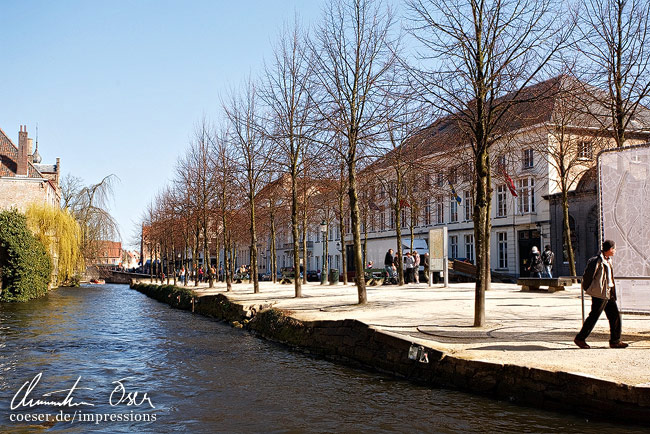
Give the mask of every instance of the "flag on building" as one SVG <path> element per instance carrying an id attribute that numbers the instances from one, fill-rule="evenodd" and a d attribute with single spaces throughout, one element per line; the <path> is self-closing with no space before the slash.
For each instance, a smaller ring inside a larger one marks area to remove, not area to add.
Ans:
<path id="1" fill-rule="evenodd" d="M 451 189 L 453 195 L 455 199 L 459 205 L 462 203 L 462 199 L 458 195 L 456 192 L 454 187 L 450 180 L 448 183 Z"/>
<path id="2" fill-rule="evenodd" d="M 403 208 L 410 207 L 410 206 L 409 202 L 401 198 L 399 202 L 400 208 Z"/>
<path id="3" fill-rule="evenodd" d="M 506 172 L 504 168 L 503 171 L 503 175 L 506 182 L 506 184 L 511 193 L 514 197 L 517 197 L 518 195 L 513 181 Z"/>

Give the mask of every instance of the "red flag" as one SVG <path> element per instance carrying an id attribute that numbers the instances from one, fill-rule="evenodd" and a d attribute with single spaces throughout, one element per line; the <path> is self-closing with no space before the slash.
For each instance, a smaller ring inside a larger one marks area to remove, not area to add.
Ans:
<path id="1" fill-rule="evenodd" d="M 513 181 L 509 176 L 504 169 L 503 173 L 504 179 L 505 177 L 506 184 L 511 193 L 514 197 L 517 197 L 518 195 Z"/>
<path id="2" fill-rule="evenodd" d="M 408 207 L 410 207 L 410 205 L 407 200 L 400 199 L 400 200 L 399 204 L 401 208 Z"/>

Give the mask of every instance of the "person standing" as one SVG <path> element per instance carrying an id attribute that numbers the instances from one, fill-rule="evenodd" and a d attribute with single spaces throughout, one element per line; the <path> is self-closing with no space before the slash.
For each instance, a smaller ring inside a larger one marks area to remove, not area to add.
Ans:
<path id="1" fill-rule="evenodd" d="M 544 277 L 552 278 L 552 268 L 554 264 L 554 254 L 551 250 L 551 246 L 546 244 L 545 250 L 542 254 L 542 260 L 546 276 Z"/>
<path id="2" fill-rule="evenodd" d="M 384 262 L 385 268 L 387 274 L 389 279 L 393 278 L 394 263 L 393 256 L 393 251 L 392 249 L 388 249 L 387 253 L 386 253 Z"/>
<path id="3" fill-rule="evenodd" d="M 593 329 L 599 317 L 604 310 L 610 325 L 610 334 L 609 347 L 614 348 L 627 348 L 628 344 L 620 341 L 622 328 L 620 314 L 616 302 L 616 289 L 611 258 L 615 255 L 616 249 L 615 242 L 611 240 L 605 240 L 602 245 L 600 254 L 590 259 L 585 269 L 582 280 L 582 289 L 593 298 L 591 310 L 580 331 L 575 337 L 574 342 L 580 349 L 589 349 L 586 339 Z"/>
<path id="4" fill-rule="evenodd" d="M 537 247 L 533 246 L 531 250 L 531 255 L 529 261 L 528 271 L 530 272 L 530 277 L 541 278 L 541 273 L 543 269 L 542 261 Z"/>
<path id="5" fill-rule="evenodd" d="M 406 277 L 405 279 L 407 284 L 413 282 L 413 274 L 414 260 L 411 254 L 411 252 L 406 252 L 406 254 L 404 260 L 405 271 Z"/>
<path id="6" fill-rule="evenodd" d="M 420 257 L 419 253 L 416 251 L 413 252 L 414 266 L 414 275 L 413 275 L 415 283 L 419 283 L 419 269 L 421 260 Z"/>
<path id="7" fill-rule="evenodd" d="M 429 276 L 430 274 L 429 267 L 430 269 L 430 264 L 429 253 L 427 252 L 423 255 L 422 260 L 423 269 L 426 283 L 428 283 L 430 278 Z"/>

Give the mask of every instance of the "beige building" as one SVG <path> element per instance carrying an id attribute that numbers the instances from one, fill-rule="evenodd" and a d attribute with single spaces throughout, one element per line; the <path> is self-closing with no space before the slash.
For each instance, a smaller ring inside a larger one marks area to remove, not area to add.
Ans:
<path id="1" fill-rule="evenodd" d="M 14 144 L 4 131 L 0 129 L 0 209 L 7 209 L 16 208 L 23 213 L 31 203 L 47 204 L 58 207 L 60 202 L 60 190 L 59 186 L 60 172 L 60 162 L 57 157 L 56 164 L 42 164 L 38 149 L 38 142 L 33 150 L 33 140 L 29 138 L 26 126 L 21 126 L 18 137 L 18 147 Z"/>

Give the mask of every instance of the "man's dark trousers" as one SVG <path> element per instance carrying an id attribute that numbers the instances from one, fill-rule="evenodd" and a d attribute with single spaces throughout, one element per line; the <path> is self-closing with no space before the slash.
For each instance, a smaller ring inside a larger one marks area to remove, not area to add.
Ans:
<path id="1" fill-rule="evenodd" d="M 592 305 L 590 313 L 585 321 L 581 330 L 576 337 L 577 340 L 585 341 L 595 326 L 595 325 L 603 310 L 604 310 L 610 325 L 610 343 L 616 343 L 620 341 L 621 335 L 621 320 L 618 308 L 615 300 L 610 300 L 594 297 L 592 297 Z"/>

